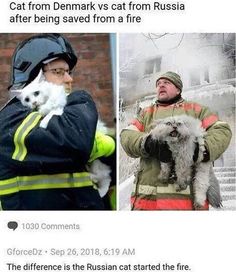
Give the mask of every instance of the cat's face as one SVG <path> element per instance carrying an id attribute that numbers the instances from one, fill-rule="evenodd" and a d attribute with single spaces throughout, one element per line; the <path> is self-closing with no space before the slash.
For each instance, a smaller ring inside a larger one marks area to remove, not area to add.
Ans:
<path id="1" fill-rule="evenodd" d="M 172 142 L 176 142 L 176 141 L 189 139 L 192 136 L 197 136 L 195 137 L 202 135 L 203 131 L 201 127 L 201 122 L 198 120 L 189 116 L 182 115 L 180 116 L 169 117 L 161 120 L 157 120 L 156 126 L 157 124 L 161 130 L 162 138 L 168 141 Z"/>
<path id="2" fill-rule="evenodd" d="M 63 85 L 57 85 L 51 82 L 46 81 L 41 69 L 38 76 L 29 84 L 20 91 L 17 97 L 23 105 L 33 110 L 38 110 L 41 114 L 45 115 L 54 109 L 60 108 L 64 108 L 67 102 L 65 89 Z"/>
<path id="3" fill-rule="evenodd" d="M 173 140 L 179 138 L 185 138 L 189 136 L 190 134 L 189 127 L 188 129 L 188 124 L 182 120 L 178 118 L 172 117 L 173 118 L 169 118 L 169 120 L 165 120 L 164 123 L 165 127 L 166 125 L 167 137 L 173 138 L 171 139 Z"/>
<path id="4" fill-rule="evenodd" d="M 34 110 L 37 110 L 41 105 L 45 104 L 48 98 L 48 95 L 46 90 L 42 88 L 41 89 L 39 84 L 36 89 L 34 85 L 34 88 L 25 88 L 18 97 L 23 105 L 30 108 Z"/>

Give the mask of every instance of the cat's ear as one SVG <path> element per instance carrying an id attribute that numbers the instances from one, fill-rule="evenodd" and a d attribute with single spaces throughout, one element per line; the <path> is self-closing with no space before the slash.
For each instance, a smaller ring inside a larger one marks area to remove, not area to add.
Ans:
<path id="1" fill-rule="evenodd" d="M 20 92 L 16 94 L 16 98 L 19 100 L 21 100 L 23 95 L 22 94 L 21 92 Z"/>
<path id="2" fill-rule="evenodd" d="M 44 77 L 42 69 L 40 69 L 39 73 L 36 78 L 32 81 L 32 83 L 36 83 L 37 84 L 45 80 L 45 77 Z"/>

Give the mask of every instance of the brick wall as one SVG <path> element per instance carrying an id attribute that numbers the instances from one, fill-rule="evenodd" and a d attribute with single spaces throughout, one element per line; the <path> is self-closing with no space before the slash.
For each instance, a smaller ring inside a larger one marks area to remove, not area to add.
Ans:
<path id="1" fill-rule="evenodd" d="M 113 108 L 112 77 L 111 68 L 109 34 L 67 34 L 63 34 L 71 43 L 73 47 L 76 51 L 78 56 L 78 61 L 74 75 L 74 89 L 86 89 L 93 97 L 102 120 L 110 127 L 114 126 L 113 120 L 115 115 Z M 14 50 L 18 43 L 25 39 L 33 35 L 34 34 L 25 34 L 18 33 L 14 34 L 0 34 L 0 107 L 8 100 L 8 93 L 7 88 L 10 76 L 11 58 Z"/>

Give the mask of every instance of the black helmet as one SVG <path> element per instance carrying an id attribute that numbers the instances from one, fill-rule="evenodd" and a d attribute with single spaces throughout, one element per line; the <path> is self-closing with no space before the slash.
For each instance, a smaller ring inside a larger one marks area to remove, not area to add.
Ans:
<path id="1" fill-rule="evenodd" d="M 64 59 L 68 64 L 71 71 L 77 63 L 77 57 L 72 47 L 68 41 L 64 37 L 59 34 L 41 34 L 29 38 L 20 43 L 17 47 L 13 55 L 11 72 L 10 85 L 8 89 L 12 88 L 17 89 L 22 88 L 31 82 L 38 74 L 43 65 L 44 61 L 58 57 Z"/>

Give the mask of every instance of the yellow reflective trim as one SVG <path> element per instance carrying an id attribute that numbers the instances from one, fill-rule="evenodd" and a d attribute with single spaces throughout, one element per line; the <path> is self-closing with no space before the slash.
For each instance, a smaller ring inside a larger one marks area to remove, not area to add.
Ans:
<path id="1" fill-rule="evenodd" d="M 23 151 L 21 157 L 20 156 L 19 161 L 23 161 L 27 154 L 27 150 L 25 144 L 25 139 L 28 134 L 38 123 L 41 118 L 41 115 L 40 115 L 38 116 L 37 116 L 35 120 L 27 129 L 22 136 L 21 143 L 22 143 L 22 147 Z"/>
<path id="2" fill-rule="evenodd" d="M 73 177 L 77 177 L 75 178 L 80 177 L 87 177 L 85 176 L 89 177 L 90 176 L 88 172 L 82 172 L 80 173 L 73 173 Z"/>
<path id="3" fill-rule="evenodd" d="M 168 186 L 158 186 L 140 185 L 138 187 L 138 193 L 140 194 L 149 195 L 166 194 L 174 194 L 178 193 L 184 195 L 189 195 L 190 193 L 189 185 L 185 190 L 183 190 L 180 192 L 176 192 L 176 189 L 174 184 L 168 184 Z M 136 191 L 136 186 L 134 185 L 133 189 L 133 193 L 137 192 Z"/>
<path id="4" fill-rule="evenodd" d="M 93 182 L 92 181 L 89 181 L 85 182 L 67 182 L 59 184 L 49 184 L 51 183 L 43 184 L 38 184 L 34 186 L 30 185 L 30 186 L 25 185 L 27 186 L 20 187 L 20 191 L 30 190 L 45 189 L 49 189 L 66 188 L 80 188 L 84 187 L 93 186 Z"/>
<path id="5" fill-rule="evenodd" d="M 90 178 L 89 172 L 83 172 L 81 173 L 66 173 L 51 175 L 42 175 L 26 176 L 16 177 L 4 180 L 0 180 L 0 195 L 5 195 L 27 190 L 47 189 L 66 188 L 78 188 L 91 186 L 95 189 L 98 189 L 94 183 Z"/>
<path id="6" fill-rule="evenodd" d="M 117 197 L 116 194 L 116 187 L 115 185 L 111 187 L 110 186 L 108 193 L 109 198 L 109 202 L 111 206 L 111 208 L 112 210 L 116 210 L 116 204 L 117 200 L 116 202 Z"/>
<path id="7" fill-rule="evenodd" d="M 17 177 L 13 177 L 15 178 L 12 178 L 4 180 L 0 180 L 0 189 L 2 185 L 6 185 L 17 182 L 18 178 Z"/>
<path id="8" fill-rule="evenodd" d="M 79 188 L 93 186 L 94 189 L 98 189 L 97 188 L 92 181 L 86 181 L 88 182 L 78 183 L 80 182 L 70 184 L 70 186 L 68 186 L 68 183 L 61 184 L 57 184 L 55 187 L 55 184 L 43 184 L 35 186 L 34 185 L 32 189 L 32 186 L 16 187 L 13 188 L 0 190 L 0 195 L 6 195 L 19 192 L 22 191 L 32 190 L 43 189 L 49 189 L 66 188 Z"/>
<path id="9" fill-rule="evenodd" d="M 70 178 L 72 174 L 64 173 L 60 174 L 46 175 L 37 175 L 27 176 L 23 176 L 19 177 L 20 180 L 25 182 L 30 181 L 34 181 L 44 179 L 50 179 L 52 177 L 54 179 L 58 179 L 56 178 L 62 179 L 66 179 Z"/>
<path id="10" fill-rule="evenodd" d="M 12 157 L 13 159 L 17 159 L 17 155 L 18 155 L 20 151 L 20 147 L 19 143 L 18 143 L 20 139 L 18 139 L 20 133 L 22 129 L 26 124 L 32 117 L 33 115 L 34 117 L 35 113 L 34 111 L 33 113 L 29 114 L 23 121 L 19 127 L 17 129 L 15 133 L 14 138 L 15 150 Z"/>
<path id="11" fill-rule="evenodd" d="M 27 150 L 25 144 L 25 139 L 26 137 L 29 133 L 38 123 L 42 116 L 42 115 L 37 112 L 32 112 L 32 113 L 28 115 L 17 129 L 14 136 L 14 140 L 15 150 L 13 154 L 12 158 L 16 160 L 23 161 L 27 154 Z"/>
<path id="12" fill-rule="evenodd" d="M 179 191 L 181 192 L 176 192 L 176 188 L 174 184 L 170 184 L 166 187 L 162 187 L 158 186 L 157 189 L 157 193 L 163 194 L 165 193 L 176 194 L 176 193 L 184 195 L 188 195 L 190 194 L 190 190 L 189 186 L 184 190 Z"/>
<path id="13" fill-rule="evenodd" d="M 83 172 L 79 173 L 65 173 L 46 175 L 37 175 L 25 176 L 15 177 L 10 179 L 4 180 L 0 180 L 0 185 L 4 184 L 8 184 L 11 182 L 9 181 L 15 182 L 19 180 L 24 181 L 34 181 L 42 179 L 50 179 L 51 177 L 54 179 L 60 178 L 61 179 L 76 178 L 90 177 L 89 173 L 87 172 Z"/>
<path id="14" fill-rule="evenodd" d="M 19 146 L 17 142 L 18 140 L 18 135 L 20 131 L 19 132 L 18 128 L 14 136 L 14 140 L 15 150 L 12 157 L 14 159 L 16 159 L 17 155 L 19 152 L 20 147 Z"/>
<path id="15" fill-rule="evenodd" d="M 19 192 L 20 191 L 19 188 L 10 188 L 12 189 L 8 189 L 0 190 L 0 195 L 6 195 Z"/>
<path id="16" fill-rule="evenodd" d="M 157 187 L 146 185 L 140 185 L 138 188 L 140 189 L 138 190 L 140 194 L 151 195 L 156 195 L 157 193 Z"/>

